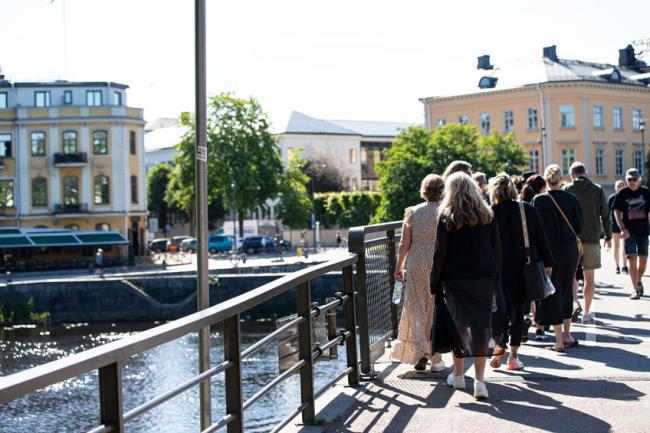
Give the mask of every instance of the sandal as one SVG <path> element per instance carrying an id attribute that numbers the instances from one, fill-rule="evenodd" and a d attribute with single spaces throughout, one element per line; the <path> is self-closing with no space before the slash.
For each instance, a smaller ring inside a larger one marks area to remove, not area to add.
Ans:
<path id="1" fill-rule="evenodd" d="M 491 368 L 496 369 L 497 369 L 501 366 L 504 356 L 505 358 L 506 353 L 505 349 L 501 348 L 499 349 L 501 350 L 496 350 L 494 351 L 492 359 L 490 360 L 490 364 Z"/>
<path id="2" fill-rule="evenodd" d="M 563 348 L 557 348 L 554 346 L 552 346 L 548 348 L 550 350 L 559 353 L 563 353 L 565 352 Z"/>
<path id="3" fill-rule="evenodd" d="M 414 369 L 419 372 L 426 372 L 426 367 L 428 362 L 428 358 L 427 357 L 423 357 L 414 365 Z"/>
<path id="4" fill-rule="evenodd" d="M 572 314 L 572 319 L 571 317 L 572 322 L 577 322 L 579 319 L 579 317 L 582 312 L 583 311 L 581 306 L 579 305 L 577 305 Z"/>
<path id="5" fill-rule="evenodd" d="M 573 348 L 579 345 L 579 341 L 578 339 L 574 339 L 574 341 L 570 343 L 564 343 L 564 348 Z"/>

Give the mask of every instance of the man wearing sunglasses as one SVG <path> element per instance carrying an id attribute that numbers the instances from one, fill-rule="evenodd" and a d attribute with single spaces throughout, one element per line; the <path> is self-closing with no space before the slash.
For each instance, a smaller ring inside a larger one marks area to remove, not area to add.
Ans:
<path id="1" fill-rule="evenodd" d="M 620 190 L 614 201 L 613 207 L 616 220 L 621 230 L 621 235 L 624 240 L 625 253 L 629 261 L 629 274 L 632 282 L 633 292 L 629 298 L 638 300 L 643 294 L 643 285 L 641 279 L 645 272 L 648 253 L 648 237 L 649 233 L 648 222 L 648 214 L 650 210 L 650 191 L 645 187 L 640 185 L 640 174 L 636 168 L 629 168 L 626 173 L 627 187 Z"/>

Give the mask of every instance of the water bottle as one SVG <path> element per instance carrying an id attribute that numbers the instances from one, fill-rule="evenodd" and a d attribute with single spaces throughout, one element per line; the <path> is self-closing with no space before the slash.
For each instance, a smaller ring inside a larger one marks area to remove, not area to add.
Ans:
<path id="1" fill-rule="evenodd" d="M 402 282 L 396 282 L 394 286 L 394 288 L 392 298 L 392 302 L 395 304 L 399 304 L 401 301 L 402 294 L 403 284 Z"/>

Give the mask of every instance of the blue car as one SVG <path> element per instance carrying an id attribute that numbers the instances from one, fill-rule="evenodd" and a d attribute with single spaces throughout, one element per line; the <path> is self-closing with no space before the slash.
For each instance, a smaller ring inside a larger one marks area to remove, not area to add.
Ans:
<path id="1" fill-rule="evenodd" d="M 220 252 L 227 252 L 232 250 L 232 236 L 221 234 L 216 234 L 208 236 L 208 251 L 213 254 Z"/>

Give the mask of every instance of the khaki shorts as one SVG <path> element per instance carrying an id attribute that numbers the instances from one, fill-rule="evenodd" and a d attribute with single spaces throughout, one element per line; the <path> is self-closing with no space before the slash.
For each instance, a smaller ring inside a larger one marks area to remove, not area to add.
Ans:
<path id="1" fill-rule="evenodd" d="M 600 244 L 583 243 L 583 249 L 584 253 L 581 259 L 581 264 L 584 270 L 592 270 L 601 268 L 601 263 Z"/>

